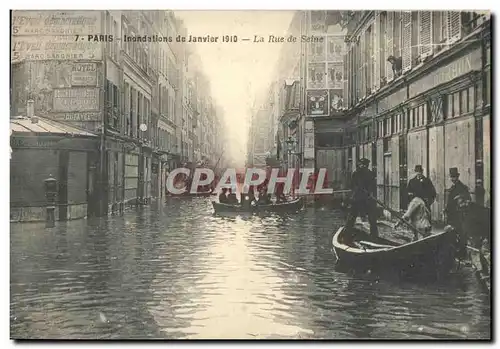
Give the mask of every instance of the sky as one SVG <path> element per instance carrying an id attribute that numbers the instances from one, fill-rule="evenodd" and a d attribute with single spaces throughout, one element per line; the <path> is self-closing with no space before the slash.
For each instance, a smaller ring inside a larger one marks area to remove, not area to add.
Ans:
<path id="1" fill-rule="evenodd" d="M 228 149 L 231 158 L 236 161 L 240 166 L 244 165 L 251 109 L 257 96 L 264 96 L 267 89 L 273 78 L 274 71 L 282 44 L 268 42 L 269 35 L 284 35 L 287 31 L 293 15 L 293 11 L 175 11 L 176 16 L 182 19 L 188 31 L 187 35 L 200 36 L 210 35 L 214 36 L 235 35 L 239 38 L 237 43 L 222 43 L 219 37 L 219 43 L 186 43 L 193 46 L 200 57 L 203 71 L 210 81 L 212 96 L 218 105 L 224 109 L 226 123 L 231 139 Z M 264 36 L 266 42 L 257 44 L 253 42 L 254 35 Z M 252 41 L 241 41 L 247 37 Z"/>

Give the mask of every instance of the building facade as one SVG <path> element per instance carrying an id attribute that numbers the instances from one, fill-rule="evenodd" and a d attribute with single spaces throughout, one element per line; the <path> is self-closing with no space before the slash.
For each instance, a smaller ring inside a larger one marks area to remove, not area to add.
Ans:
<path id="1" fill-rule="evenodd" d="M 346 102 L 348 119 L 356 121 L 350 134 L 339 142 L 348 162 L 361 157 L 369 158 L 377 177 L 378 197 L 394 209 L 405 209 L 407 204 L 406 186 L 416 164 L 422 165 L 426 174 L 433 182 L 437 191 L 436 203 L 432 207 L 434 219 L 441 219 L 446 199 L 446 188 L 450 187 L 448 169 L 456 166 L 461 174 L 461 180 L 468 186 L 475 201 L 490 206 L 491 185 L 490 168 L 491 58 L 491 31 L 489 15 L 462 11 L 369 11 L 350 14 L 347 37 L 348 49 L 346 56 L 347 77 Z"/>
<path id="2" fill-rule="evenodd" d="M 172 11 L 12 11 L 11 109 L 11 116 L 27 115 L 27 100 L 34 99 L 34 115 L 56 121 L 99 135 L 99 155 L 88 158 L 86 167 L 95 169 L 87 179 L 97 194 L 88 199 L 88 216 L 99 215 L 123 211 L 126 205 L 146 204 L 165 195 L 166 173 L 184 162 L 194 160 L 193 144 L 196 121 L 196 110 L 185 113 L 184 83 L 189 79 L 186 73 L 189 69 L 185 44 L 175 42 L 176 35 L 186 35 L 186 28 Z M 95 33 L 104 34 L 109 39 L 104 41 L 88 36 Z M 75 43 L 76 34 L 82 39 Z"/>
<path id="3" fill-rule="evenodd" d="M 288 32 L 309 37 L 308 43 L 283 46 L 274 83 L 275 89 L 269 96 L 277 96 L 281 107 L 276 110 L 281 126 L 277 132 L 279 157 L 283 163 L 291 163 L 290 151 L 303 167 L 327 168 L 328 185 L 336 189 L 346 188 L 357 160 L 362 157 L 368 158 L 377 177 L 378 197 L 394 209 L 403 209 L 407 206 L 406 186 L 416 164 L 422 165 L 438 191 L 437 203 L 432 206 L 434 219 L 441 219 L 448 186 L 448 168 L 458 167 L 462 179 L 477 202 L 489 206 L 491 194 L 490 124 L 491 104 L 491 31 L 489 14 L 449 11 L 303 11 L 295 13 Z M 318 36 L 324 39 L 314 41 Z"/>

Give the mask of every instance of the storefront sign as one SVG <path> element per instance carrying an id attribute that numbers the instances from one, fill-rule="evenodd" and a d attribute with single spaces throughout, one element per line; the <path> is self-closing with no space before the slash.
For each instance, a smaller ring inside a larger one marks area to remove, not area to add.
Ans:
<path id="1" fill-rule="evenodd" d="M 420 79 L 410 85 L 409 90 L 410 99 L 424 92 L 437 86 L 450 81 L 473 70 L 480 70 L 482 62 L 481 57 L 481 49 L 477 49 L 459 58 L 448 64 L 437 69 L 433 72 L 430 72 Z"/>
<path id="2" fill-rule="evenodd" d="M 22 10 L 16 10 L 12 12 L 12 36 L 22 35 L 26 36 L 47 35 L 85 35 L 99 33 L 101 32 L 100 18 L 102 11 L 82 11 L 76 10 L 64 11 L 30 10 L 26 11 Z"/>
<path id="3" fill-rule="evenodd" d="M 99 111 L 99 88 L 68 88 L 64 89 L 54 89 L 53 107 L 54 111 L 68 112 L 79 111 Z"/>
<path id="4" fill-rule="evenodd" d="M 97 86 L 97 63 L 74 63 L 71 74 L 71 86 Z"/>
<path id="5" fill-rule="evenodd" d="M 307 90 L 307 116 L 329 116 L 329 95 L 328 90 Z"/>
<path id="6" fill-rule="evenodd" d="M 101 114 L 100 112 L 71 112 L 69 113 L 57 113 L 51 114 L 50 118 L 54 120 L 69 121 L 78 121 L 82 122 L 89 121 L 99 121 L 102 119 Z"/>
<path id="7" fill-rule="evenodd" d="M 41 139 L 37 137 L 29 138 L 22 138 L 12 137 L 11 140 L 11 147 L 14 148 L 52 148 L 61 140 L 59 139 Z"/>
<path id="8" fill-rule="evenodd" d="M 40 60 L 100 60 L 102 44 L 94 42 L 88 42 L 84 40 L 75 41 L 75 36 L 17 36 L 13 38 L 11 45 L 12 49 L 12 54 L 11 58 L 13 63 L 25 60 L 35 61 Z"/>

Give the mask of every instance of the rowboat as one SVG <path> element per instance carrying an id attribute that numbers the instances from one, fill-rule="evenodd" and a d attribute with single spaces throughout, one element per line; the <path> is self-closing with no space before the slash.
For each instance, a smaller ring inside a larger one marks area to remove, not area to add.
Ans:
<path id="1" fill-rule="evenodd" d="M 216 213 L 223 212 L 240 212 L 249 213 L 270 212 L 280 213 L 295 212 L 301 210 L 303 206 L 303 202 L 302 197 L 294 200 L 282 203 L 271 204 L 265 205 L 257 205 L 248 207 L 244 207 L 239 204 L 230 204 L 220 203 L 213 201 L 212 202 L 213 207 Z"/>
<path id="2" fill-rule="evenodd" d="M 169 193 L 168 195 L 172 197 L 208 197 L 212 195 L 213 195 L 213 193 L 212 191 L 208 191 L 202 192 L 191 193 L 188 191 L 185 192 L 181 194 L 177 194 Z"/>
<path id="3" fill-rule="evenodd" d="M 356 226 L 350 230 L 342 227 L 333 235 L 332 242 L 333 250 L 339 265 L 353 269 L 363 269 L 373 271 L 394 272 L 405 275 L 427 273 L 436 271 L 440 274 L 449 272 L 454 267 L 456 235 L 453 231 L 442 231 L 416 241 L 403 243 L 390 240 L 386 238 L 372 236 L 362 227 Z"/>

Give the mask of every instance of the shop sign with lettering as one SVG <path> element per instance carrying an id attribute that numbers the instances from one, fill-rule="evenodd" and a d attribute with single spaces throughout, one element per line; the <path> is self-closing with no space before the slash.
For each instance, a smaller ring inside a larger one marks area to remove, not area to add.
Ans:
<path id="1" fill-rule="evenodd" d="M 97 86 L 97 63 L 74 63 L 71 73 L 71 86 Z"/>
<path id="2" fill-rule="evenodd" d="M 481 49 L 477 49 L 461 57 L 446 65 L 436 69 L 436 70 L 427 74 L 422 78 L 416 81 L 410 85 L 409 90 L 410 99 L 420 94 L 437 86 L 450 81 L 473 70 L 480 70 L 482 62 L 481 57 Z"/>
<path id="3" fill-rule="evenodd" d="M 53 107 L 54 111 L 59 112 L 88 111 L 98 111 L 100 106 L 99 103 L 99 95 L 100 93 L 99 88 L 67 88 L 65 89 L 54 89 L 53 94 Z"/>
<path id="4" fill-rule="evenodd" d="M 69 112 L 65 113 L 52 113 L 50 117 L 50 118 L 54 120 L 69 121 L 76 121 L 80 122 L 93 121 L 99 121 L 102 119 L 101 115 L 103 115 L 99 112 Z"/>

